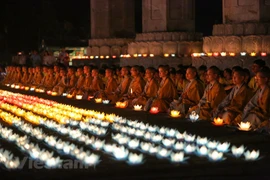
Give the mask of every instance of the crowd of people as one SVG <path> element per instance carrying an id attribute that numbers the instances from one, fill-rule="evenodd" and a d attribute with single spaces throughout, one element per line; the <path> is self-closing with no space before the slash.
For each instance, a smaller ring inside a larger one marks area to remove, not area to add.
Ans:
<path id="1" fill-rule="evenodd" d="M 253 62 L 251 74 L 248 69 L 236 66 L 231 69 L 226 69 L 222 71 L 216 66 L 207 67 L 203 65 L 197 69 L 192 66 L 180 66 L 176 69 L 167 65 L 161 65 L 156 69 L 152 67 L 145 68 L 137 65 L 131 67 L 127 66 L 121 67 L 107 67 L 100 69 L 96 67 L 88 65 L 81 67 L 68 67 L 57 64 L 52 66 L 38 66 L 34 67 L 20 66 L 8 66 L 5 78 L 1 84 L 18 84 L 37 88 L 55 92 L 59 95 L 65 93 L 73 97 L 77 95 L 82 95 L 85 100 L 91 97 L 109 100 L 113 104 L 120 101 L 126 103 L 127 108 L 131 108 L 135 105 L 141 105 L 145 111 L 149 111 L 153 107 L 157 107 L 160 112 L 169 112 L 172 110 L 180 110 L 182 117 L 188 117 L 190 113 L 195 111 L 202 120 L 210 120 L 217 117 L 222 118 L 226 124 L 231 124 L 235 125 L 241 122 L 250 122 L 254 129 L 263 127 L 267 127 L 270 117 L 270 71 L 263 60 L 258 59 Z"/>

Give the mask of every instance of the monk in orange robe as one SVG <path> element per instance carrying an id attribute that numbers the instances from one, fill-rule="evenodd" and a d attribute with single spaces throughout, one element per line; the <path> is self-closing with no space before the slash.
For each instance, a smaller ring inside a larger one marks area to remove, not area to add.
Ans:
<path id="1" fill-rule="evenodd" d="M 28 70 L 26 66 L 23 66 L 22 68 L 23 76 L 22 74 L 21 84 L 26 84 L 29 77 L 29 75 Z"/>
<path id="2" fill-rule="evenodd" d="M 107 80 L 105 85 L 105 89 L 103 90 L 98 91 L 95 95 L 95 98 L 109 99 L 106 97 L 111 94 L 117 89 L 118 83 L 117 85 L 117 81 L 114 77 L 114 74 L 113 69 L 109 68 L 108 67 L 105 71 L 105 76 Z"/>
<path id="3" fill-rule="evenodd" d="M 89 89 L 88 94 L 88 95 L 93 96 L 94 96 L 95 93 L 99 91 L 104 89 L 104 84 L 102 79 L 100 78 L 98 69 L 97 68 L 93 68 L 92 71 L 92 82 Z"/>
<path id="4" fill-rule="evenodd" d="M 47 71 L 46 77 L 44 81 L 43 87 L 42 88 L 46 90 L 51 90 L 53 87 L 54 76 L 54 72 L 53 68 L 49 68 Z"/>
<path id="5" fill-rule="evenodd" d="M 142 105 L 144 108 L 149 98 L 154 98 L 156 95 L 158 91 L 159 85 L 155 78 L 154 77 L 155 72 L 155 68 L 150 67 L 146 69 L 145 75 L 146 81 L 147 81 L 145 86 L 144 89 L 143 93 L 137 98 L 133 99 L 132 104 L 132 106 L 137 105 Z"/>
<path id="6" fill-rule="evenodd" d="M 22 70 L 20 66 L 19 66 L 17 67 L 16 68 L 16 74 L 14 79 L 14 83 L 20 83 L 22 78 Z"/>
<path id="7" fill-rule="evenodd" d="M 121 97 L 128 92 L 128 89 L 131 81 L 131 77 L 129 75 L 129 69 L 126 65 L 125 67 L 122 67 L 121 72 L 121 74 L 123 78 L 120 84 L 114 92 L 110 94 L 107 94 L 108 101 L 109 99 L 113 105 L 118 99 L 119 101 L 120 96 Z"/>
<path id="8" fill-rule="evenodd" d="M 52 87 L 56 86 L 61 79 L 60 74 L 60 67 L 57 65 L 56 64 L 53 68 L 54 72 L 54 79 L 52 83 Z"/>
<path id="9" fill-rule="evenodd" d="M 77 82 L 77 78 L 75 72 L 76 72 L 76 68 L 74 67 L 68 67 L 67 78 L 68 78 L 67 82 L 68 81 L 66 88 L 66 90 L 64 91 L 69 92 L 74 86 L 75 88 L 75 86 Z"/>
<path id="10" fill-rule="evenodd" d="M 70 89 L 69 94 L 71 94 L 74 98 L 78 93 L 79 91 L 83 86 L 85 79 L 83 71 L 83 69 L 84 68 L 81 67 L 77 68 L 77 73 L 76 71 L 78 79 L 75 85 L 75 87 L 71 88 L 71 91 Z"/>
<path id="11" fill-rule="evenodd" d="M 43 74 L 41 70 L 41 68 L 42 67 L 38 66 L 36 67 L 35 68 L 35 74 L 34 78 L 32 82 L 32 85 L 37 86 L 41 84 L 43 78 Z"/>
<path id="12" fill-rule="evenodd" d="M 226 96 L 226 93 L 223 86 L 218 82 L 219 76 L 219 74 L 220 70 L 215 66 L 211 66 L 207 71 L 207 80 L 209 84 L 207 86 L 204 92 L 204 94 L 199 103 L 199 104 L 189 109 L 189 113 L 195 110 L 199 114 L 199 118 L 205 120 L 210 120 L 212 117 L 212 113 Z"/>
<path id="13" fill-rule="evenodd" d="M 252 96 L 252 91 L 247 85 L 245 82 L 245 74 L 244 70 L 240 69 L 236 69 L 233 73 L 232 79 L 234 84 L 235 85 L 231 91 L 226 97 L 218 106 L 215 112 L 214 113 L 214 117 L 219 117 L 223 119 L 226 124 L 232 124 L 236 123 L 234 121 L 237 116 L 243 112 L 245 106 L 248 102 Z"/>
<path id="14" fill-rule="evenodd" d="M 83 84 L 82 88 L 78 90 L 77 94 L 81 94 L 85 96 L 82 97 L 85 99 L 87 99 L 88 92 L 90 89 L 91 83 L 92 85 L 92 80 L 91 67 L 87 65 L 86 64 L 83 68 L 83 71 L 85 79 Z"/>
<path id="15" fill-rule="evenodd" d="M 170 79 L 169 74 L 169 67 L 167 66 L 161 66 L 157 69 L 159 70 L 159 75 L 162 80 L 161 80 L 158 92 L 157 91 L 157 95 L 153 100 L 149 99 L 147 103 L 147 107 L 145 107 L 145 110 L 149 110 L 149 107 L 157 107 L 160 113 L 161 112 L 167 112 L 167 111 L 169 108 L 170 102 L 174 101 L 172 100 L 178 98 L 177 90 L 172 80 Z M 153 101 L 152 103 L 150 102 Z"/>
<path id="16" fill-rule="evenodd" d="M 126 101 L 128 106 L 131 107 L 132 105 L 132 103 L 131 103 L 133 99 L 141 95 L 144 89 L 145 83 L 145 82 L 140 73 L 140 67 L 136 65 L 132 67 L 130 73 L 131 71 L 131 75 L 133 78 L 129 86 L 127 93 L 120 97 L 119 101 Z"/>
<path id="17" fill-rule="evenodd" d="M 240 119 L 244 122 L 249 122 L 251 123 L 251 127 L 255 129 L 256 128 L 264 126 L 268 124 L 269 124 L 270 110 L 270 89 L 269 85 L 270 75 L 270 70 L 268 67 L 264 67 L 258 71 L 255 77 L 255 79 L 258 85 L 258 89 L 256 93 L 250 100 L 245 107 L 243 113 L 239 115 L 236 119 L 236 122 L 239 118 Z"/>
<path id="18" fill-rule="evenodd" d="M 53 87 L 53 91 L 52 89 L 53 92 L 57 92 L 58 95 L 62 95 L 64 91 L 65 93 L 66 91 L 66 89 L 68 85 L 68 79 L 66 69 L 62 68 L 61 70 L 60 68 L 60 76 L 61 78 L 57 85 Z"/>
<path id="19" fill-rule="evenodd" d="M 196 68 L 194 67 L 189 67 L 186 72 L 186 77 L 189 82 L 185 87 L 183 92 L 178 100 L 173 100 L 175 101 L 171 102 L 170 107 L 171 110 L 180 110 L 181 114 L 181 115 L 185 116 L 189 109 L 189 108 L 197 105 L 202 97 L 204 92 L 204 85 L 202 81 L 198 78 L 198 74 Z"/>

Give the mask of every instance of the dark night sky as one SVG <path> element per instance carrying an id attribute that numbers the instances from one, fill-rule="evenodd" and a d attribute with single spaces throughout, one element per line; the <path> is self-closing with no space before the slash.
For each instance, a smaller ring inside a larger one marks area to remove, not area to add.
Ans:
<path id="1" fill-rule="evenodd" d="M 2 2 L 4 8 L 1 12 L 2 22 L 0 28 L 0 53 L 7 49 L 11 52 L 15 52 L 21 50 L 25 50 L 27 51 L 38 47 L 42 39 L 45 39 L 48 45 L 53 45 L 58 46 L 65 45 L 69 46 L 73 44 L 76 45 L 82 45 L 87 44 L 87 41 L 90 37 L 90 0 L 26 0 L 22 1 L 16 0 L 9 0 Z M 222 23 L 222 0 L 196 0 L 196 31 L 201 32 L 205 35 L 211 35 L 213 24 Z M 141 4 L 141 0 L 136 0 L 136 7 L 135 12 L 137 15 L 135 19 L 136 25 L 136 32 L 140 33 L 142 31 L 141 12 L 140 8 Z"/>

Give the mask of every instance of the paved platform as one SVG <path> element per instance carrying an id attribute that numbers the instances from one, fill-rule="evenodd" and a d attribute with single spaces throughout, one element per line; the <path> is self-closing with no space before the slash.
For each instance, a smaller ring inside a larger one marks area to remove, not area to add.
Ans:
<path id="1" fill-rule="evenodd" d="M 108 155 L 98 152 L 101 156 L 101 162 L 95 168 L 81 169 L 56 170 L 42 169 L 30 169 L 26 167 L 21 170 L 11 171 L 7 171 L 0 167 L 0 173 L 9 177 L 22 179 L 27 178 L 35 179 L 66 178 L 93 179 L 259 179 L 270 179 L 269 169 L 270 165 L 270 135 L 262 134 L 255 132 L 244 132 L 240 131 L 236 128 L 228 127 L 216 127 L 208 121 L 201 121 L 193 123 L 186 119 L 179 119 L 171 118 L 167 113 L 161 113 L 154 115 L 147 112 L 138 112 L 131 109 L 120 109 L 116 108 L 112 105 L 97 104 L 92 101 L 67 99 L 66 97 L 53 97 L 46 94 L 41 94 L 27 91 L 11 89 L 7 87 L 0 87 L 1 89 L 24 94 L 37 96 L 43 98 L 53 100 L 60 103 L 69 104 L 77 107 L 106 112 L 107 113 L 114 113 L 132 120 L 137 120 L 145 122 L 151 125 L 163 126 L 177 129 L 181 132 L 186 132 L 221 142 L 229 142 L 233 145 L 239 146 L 244 145 L 249 150 L 255 149 L 260 151 L 261 160 L 255 161 L 245 161 L 243 156 L 238 159 L 226 154 L 226 160 L 219 162 L 210 162 L 207 158 L 201 157 L 191 154 L 189 159 L 184 163 L 174 164 L 166 159 L 159 159 L 150 155 L 145 154 L 145 163 L 139 166 L 130 166 L 123 162 L 114 160 Z M 16 147 L 0 138 L 0 146 L 9 149 L 20 157 L 25 157 Z M 112 141 L 110 135 L 105 137 L 105 141 Z M 54 133 L 49 131 L 47 133 Z"/>

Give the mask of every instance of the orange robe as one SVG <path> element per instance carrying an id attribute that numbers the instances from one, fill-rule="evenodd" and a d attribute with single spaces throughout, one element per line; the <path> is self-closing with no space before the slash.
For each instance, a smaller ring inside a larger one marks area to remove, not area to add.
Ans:
<path id="1" fill-rule="evenodd" d="M 199 115 L 200 119 L 206 120 L 210 120 L 210 119 L 212 116 L 212 111 L 215 110 L 222 101 L 226 96 L 226 93 L 223 86 L 218 82 L 216 82 L 212 84 L 209 83 L 204 92 L 204 94 L 198 105 L 199 107 Z M 194 107 L 193 107 L 188 111 L 192 111 L 197 109 L 198 107 L 196 106 Z"/>
<path id="2" fill-rule="evenodd" d="M 53 87 L 57 85 L 60 81 L 61 80 L 60 73 L 55 73 L 54 75 L 54 79 L 52 83 L 53 85 L 52 84 Z"/>
<path id="3" fill-rule="evenodd" d="M 159 85 L 157 81 L 155 80 L 157 79 L 152 78 L 149 82 L 148 80 L 144 88 L 144 92 L 137 98 L 135 98 L 132 102 L 132 106 L 136 105 L 140 105 L 145 106 L 146 103 L 149 98 L 152 98 L 156 96 L 157 94 Z"/>
<path id="4" fill-rule="evenodd" d="M 111 94 L 112 94 L 113 91 L 114 93 L 117 88 L 118 84 L 117 85 L 117 80 L 114 78 L 109 78 L 109 80 L 108 78 L 105 86 L 105 89 L 97 92 L 97 95 L 96 93 L 95 97 L 104 99 L 108 99 L 108 97 L 107 96 Z"/>
<path id="5" fill-rule="evenodd" d="M 103 80 L 99 77 L 94 77 L 92 80 L 92 82 L 90 86 L 89 93 L 89 95 L 93 95 L 97 92 L 104 89 L 104 85 Z"/>
<path id="6" fill-rule="evenodd" d="M 161 81 L 159 89 L 157 93 L 157 96 L 153 101 L 151 105 L 151 107 L 158 107 L 158 110 L 161 112 L 167 112 L 168 108 L 169 110 L 170 102 L 174 101 L 172 100 L 178 98 L 177 90 L 172 80 L 168 77 Z"/>
<path id="7" fill-rule="evenodd" d="M 131 80 L 131 77 L 129 76 L 125 76 L 122 80 L 120 84 L 117 88 L 116 91 L 111 94 L 107 94 L 107 96 L 108 100 L 109 100 L 113 103 L 114 103 L 121 97 L 125 94 L 127 93 Z"/>
<path id="8" fill-rule="evenodd" d="M 23 75 L 21 81 L 22 84 L 26 84 L 28 80 L 29 76 L 29 74 L 30 73 L 27 72 L 23 73 Z"/>

